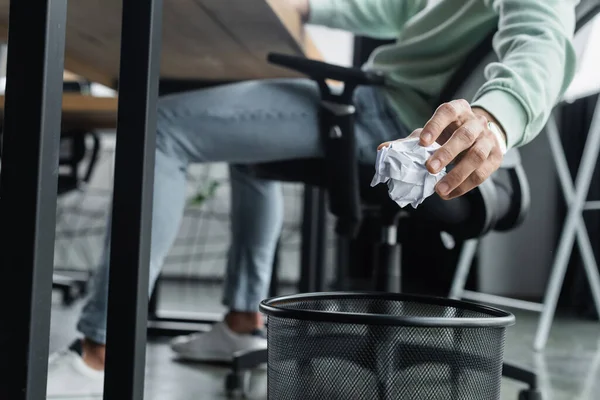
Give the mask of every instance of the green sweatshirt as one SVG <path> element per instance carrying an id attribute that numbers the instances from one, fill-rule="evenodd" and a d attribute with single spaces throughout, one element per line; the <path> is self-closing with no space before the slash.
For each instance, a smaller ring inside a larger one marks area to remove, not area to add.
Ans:
<path id="1" fill-rule="evenodd" d="M 575 54 L 571 41 L 574 33 L 576 0 L 310 0 L 310 23 L 349 31 L 359 35 L 397 40 L 394 44 L 380 47 L 371 56 L 365 67 L 382 72 L 387 80 L 386 90 L 396 111 L 411 130 L 424 125 L 438 104 L 434 104 L 447 81 L 463 61 L 465 57 L 486 36 L 495 29 L 494 48 L 500 62 L 488 65 L 485 71 L 486 82 L 471 101 L 472 106 L 482 107 L 498 120 L 507 134 L 508 148 L 521 146 L 536 138 L 549 118 L 552 109 L 566 90 L 572 79 L 576 68 Z"/>

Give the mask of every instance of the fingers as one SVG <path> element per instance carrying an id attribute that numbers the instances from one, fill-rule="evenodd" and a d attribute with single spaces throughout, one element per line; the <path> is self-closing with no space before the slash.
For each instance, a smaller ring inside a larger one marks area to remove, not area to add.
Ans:
<path id="1" fill-rule="evenodd" d="M 378 151 L 382 149 L 383 148 L 387 147 L 393 142 L 389 141 L 387 142 L 385 142 L 379 145 L 377 149 Z"/>
<path id="2" fill-rule="evenodd" d="M 420 145 L 429 146 L 435 142 L 443 145 L 425 162 L 429 173 L 437 174 L 451 163 L 455 164 L 453 169 L 437 184 L 436 189 L 441 198 L 449 199 L 461 196 L 484 182 L 501 164 L 503 155 L 493 134 L 487 127 L 488 116 L 479 112 L 474 112 L 466 100 L 455 100 L 448 103 L 442 104 L 423 128 L 420 134 Z"/>
<path id="3" fill-rule="evenodd" d="M 454 122 L 462 123 L 467 117 L 472 115 L 470 104 L 465 100 L 454 100 L 450 102 L 442 104 L 435 112 L 431 119 L 424 126 L 420 135 L 420 144 L 423 146 L 428 146 L 435 142 L 445 129 Z"/>
<path id="4" fill-rule="evenodd" d="M 470 148 L 477 140 L 485 129 L 486 121 L 484 117 L 474 117 L 466 122 L 456 130 L 443 146 L 438 149 L 427 161 L 426 166 L 430 173 L 437 173 L 453 161 L 464 151 Z M 473 157 L 481 159 L 481 163 L 486 159 L 488 154 L 484 154 L 480 153 L 481 150 L 478 146 L 474 151 Z"/>
<path id="5" fill-rule="evenodd" d="M 496 145 L 492 137 L 488 135 L 482 135 L 469 149 L 455 166 L 436 186 L 436 190 L 442 198 L 450 198 L 449 195 L 458 196 L 463 194 L 482 183 L 497 168 L 493 168 L 495 159 L 490 157 Z"/>
<path id="6" fill-rule="evenodd" d="M 474 114 L 467 103 L 460 100 L 453 102 L 452 111 L 449 107 L 441 106 L 424 128 L 415 130 L 405 139 L 412 138 L 420 138 L 421 143 L 428 128 L 438 138 L 442 133 L 450 136 L 444 144 L 429 159 L 426 163 L 427 169 L 434 175 L 454 161 L 455 167 L 436 185 L 436 191 L 441 198 L 448 200 L 461 196 L 483 183 L 492 173 L 498 169 L 502 161 L 503 155 L 493 134 L 487 128 L 487 119 L 483 116 Z M 378 150 L 390 146 L 393 141 L 388 141 L 379 145 Z M 448 133 L 456 126 L 458 127 L 452 134 Z M 465 112 L 459 110 L 466 104 Z"/>
<path id="7" fill-rule="evenodd" d="M 497 170 L 500 164 L 495 162 L 493 158 L 489 158 L 489 159 L 477 169 L 470 174 L 468 178 L 461 183 L 457 188 L 452 191 L 446 196 L 443 197 L 444 199 L 449 200 L 463 195 L 480 185 L 491 176 L 492 173 Z"/>

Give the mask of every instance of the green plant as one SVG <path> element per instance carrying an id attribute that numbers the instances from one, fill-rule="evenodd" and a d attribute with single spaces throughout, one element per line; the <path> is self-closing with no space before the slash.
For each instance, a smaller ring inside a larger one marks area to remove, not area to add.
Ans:
<path id="1" fill-rule="evenodd" d="M 199 188 L 198 192 L 192 198 L 189 205 L 199 206 L 203 205 L 206 201 L 213 197 L 221 183 L 215 180 L 211 180 L 203 185 L 203 186 Z"/>

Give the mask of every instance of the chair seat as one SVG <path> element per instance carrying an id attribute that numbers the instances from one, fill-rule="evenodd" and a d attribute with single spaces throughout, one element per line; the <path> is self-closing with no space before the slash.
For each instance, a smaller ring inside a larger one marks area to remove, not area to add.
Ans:
<path id="1" fill-rule="evenodd" d="M 326 187 L 326 176 L 322 173 L 326 169 L 324 159 L 309 158 L 307 159 L 298 159 L 286 161 L 279 161 L 257 164 L 251 166 L 251 170 L 254 175 L 263 179 L 280 181 L 285 182 L 300 182 L 311 186 L 322 187 Z"/>
<path id="2" fill-rule="evenodd" d="M 405 211 L 417 218 L 425 224 L 429 224 L 460 239 L 468 239 L 480 236 L 494 225 L 489 219 L 496 214 L 496 199 L 497 195 L 494 182 L 489 180 L 478 188 L 459 198 L 447 201 L 435 195 L 428 198 L 416 209 L 410 206 L 405 207 Z M 288 161 L 282 161 L 258 164 L 251 166 L 251 170 L 254 175 L 261 178 L 286 182 L 298 182 L 317 187 L 326 188 L 325 162 L 321 159 L 299 159 Z M 390 210 L 397 210 L 398 206 L 390 199 L 386 185 L 378 185 L 372 188 L 370 184 L 374 174 L 374 166 L 364 164 L 359 167 L 359 182 L 361 200 L 364 210 L 376 208 L 383 212 Z"/>
<path id="3" fill-rule="evenodd" d="M 323 188 L 327 188 L 327 175 L 322 172 L 326 170 L 326 162 L 322 159 L 312 159 L 303 159 L 273 162 L 253 165 L 251 168 L 254 174 L 262 179 L 266 179 L 287 182 L 300 182 L 311 186 Z M 361 164 L 359 167 L 359 174 L 361 199 L 366 206 L 380 205 L 389 202 L 393 202 L 389 198 L 386 185 L 380 185 L 371 188 L 370 183 L 374 175 L 374 169 L 372 165 Z"/>

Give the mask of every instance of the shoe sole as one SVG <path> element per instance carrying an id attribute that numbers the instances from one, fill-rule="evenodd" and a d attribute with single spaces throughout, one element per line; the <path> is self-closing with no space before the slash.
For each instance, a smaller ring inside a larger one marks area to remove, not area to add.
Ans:
<path id="1" fill-rule="evenodd" d="M 230 357 L 225 357 L 217 355 L 207 355 L 205 354 L 201 356 L 187 353 L 187 354 L 180 353 L 174 352 L 179 360 L 184 361 L 198 363 L 216 363 L 231 364 L 233 361 L 233 357 L 229 356 Z M 258 369 L 266 369 L 266 363 L 257 366 Z"/>

